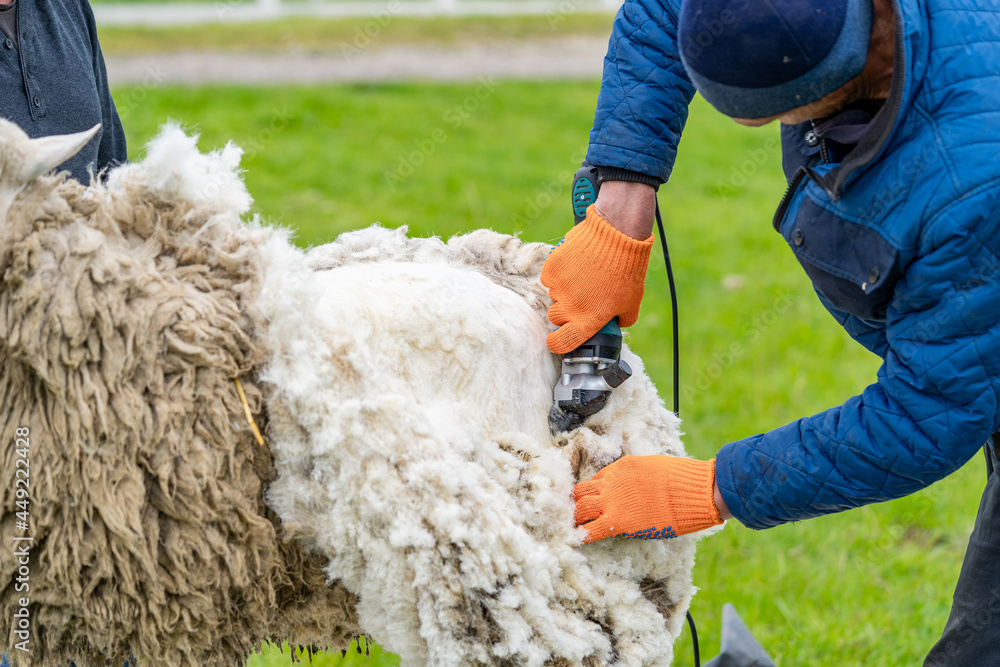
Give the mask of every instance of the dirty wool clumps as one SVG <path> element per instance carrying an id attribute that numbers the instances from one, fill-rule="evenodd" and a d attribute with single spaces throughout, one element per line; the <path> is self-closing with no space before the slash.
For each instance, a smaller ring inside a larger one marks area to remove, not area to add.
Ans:
<path id="1" fill-rule="evenodd" d="M 546 349 L 548 297 L 538 278 L 549 247 L 482 230 L 449 240 L 408 238 L 405 231 L 374 227 L 345 235 L 305 255 L 275 240 L 262 248 L 266 268 L 258 306 L 268 323 L 263 343 L 270 353 L 263 372 L 278 477 L 268 490 L 268 501 L 288 528 L 329 556 L 327 575 L 357 595 L 360 626 L 409 665 L 667 665 L 691 595 L 695 537 L 658 541 L 608 540 L 581 548 L 582 529 L 573 529 L 571 487 L 623 454 L 683 454 L 676 417 L 665 408 L 635 355 L 624 352 L 636 375 L 615 391 L 607 407 L 572 435 L 552 439 L 546 422 L 560 361 Z"/>
<path id="2" fill-rule="evenodd" d="M 82 667 L 121 665 L 130 652 L 157 665 L 233 666 L 265 638 L 343 647 L 358 633 L 352 593 L 324 579 L 325 558 L 297 543 L 281 541 L 279 520 L 264 504 L 263 492 L 274 476 L 270 450 L 255 443 L 232 381 L 239 376 L 258 419 L 263 422 L 261 393 L 251 374 L 263 357 L 253 338 L 251 310 L 260 282 L 260 247 L 272 232 L 240 222 L 251 201 L 235 170 L 240 154 L 234 146 L 204 157 L 180 130 L 168 127 L 151 146 L 146 161 L 113 171 L 107 186 L 85 187 L 61 177 L 35 177 L 63 161 L 74 144 L 30 142 L 18 128 L 0 119 L 0 468 L 5 475 L 0 485 L 0 645 L 15 667 L 76 664 Z M 15 469 L 29 471 L 30 503 L 18 505 Z M 29 620 L 27 652 L 14 647 L 25 639 L 16 633 L 23 608 Z M 29 429 L 27 452 L 18 453 L 17 428 Z M 14 547 L 31 547 L 25 572 Z M 27 510 L 29 529 L 20 530 L 16 513 Z M 14 537 L 32 536 L 30 543 L 12 541 Z"/>
<path id="3" fill-rule="evenodd" d="M 573 527 L 571 487 L 623 454 L 683 454 L 676 418 L 666 410 L 634 354 L 623 353 L 636 372 L 601 412 L 572 434 L 553 439 L 546 424 L 559 362 L 545 347 L 547 295 L 537 278 L 549 247 L 482 230 L 449 240 L 410 239 L 404 229 L 368 228 L 304 253 L 278 231 L 241 220 L 250 206 L 234 146 L 204 156 L 176 126 L 163 130 L 141 163 L 120 167 L 89 187 L 45 174 L 90 137 L 31 140 L 0 119 L 0 458 L 5 473 L 17 467 L 16 428 L 30 428 L 30 518 L 27 532 L 19 529 L 13 471 L 0 487 L 0 541 L 31 535 L 30 593 L 15 590 L 20 566 L 10 548 L 0 548 L 0 644 L 16 667 L 75 662 L 82 667 L 119 663 L 131 653 L 168 667 L 237 665 L 264 639 L 339 648 L 363 632 L 401 655 L 403 665 L 667 665 L 692 593 L 693 535 L 664 541 L 609 540 L 581 547 L 583 531 Z M 31 652 L 14 649 L 21 597 L 29 598 Z M 257 445 L 233 383 L 238 377 L 267 442 Z"/>

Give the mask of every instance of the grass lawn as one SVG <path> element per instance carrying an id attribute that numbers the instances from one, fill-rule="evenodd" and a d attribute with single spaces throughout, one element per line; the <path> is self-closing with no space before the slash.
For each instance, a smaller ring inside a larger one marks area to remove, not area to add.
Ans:
<path id="1" fill-rule="evenodd" d="M 248 148 L 246 181 L 262 217 L 296 229 L 301 245 L 326 243 L 342 232 L 379 222 L 387 226 L 409 225 L 411 235 L 451 235 L 483 226 L 520 235 L 527 241 L 556 242 L 570 226 L 568 179 L 581 160 L 599 85 L 594 83 L 503 83 L 491 91 L 481 84 L 345 86 L 294 88 L 120 89 L 116 91 L 135 158 L 160 123 L 172 117 L 201 132 L 201 148 L 218 147 L 230 138 Z M 877 359 L 850 340 L 816 301 L 810 283 L 769 222 L 783 188 L 776 128 L 742 129 L 698 100 L 694 103 L 673 179 L 659 192 L 680 292 L 682 413 L 689 453 L 709 459 L 724 444 L 836 405 L 874 381 Z M 910 665 L 918 663 L 942 629 L 984 481 L 981 456 L 957 473 L 915 497 L 755 533 L 734 522 L 721 534 L 701 543 L 694 580 L 701 589 L 692 606 L 705 657 L 717 653 L 722 603 L 731 601 L 779 665 Z M 630 330 L 629 344 L 643 357 L 666 402 L 670 402 L 669 300 L 662 259 L 653 256 L 640 322 Z M 690 640 L 686 630 L 676 649 L 676 665 L 692 665 Z M 253 657 L 251 667 L 290 664 L 286 653 Z M 348 664 L 387 664 L 348 652 Z M 339 654 L 318 664 L 341 664 Z"/>
<path id="2" fill-rule="evenodd" d="M 99 28 L 99 37 L 104 54 L 171 52 L 186 50 L 275 51 L 294 50 L 341 53 L 344 48 L 365 48 L 368 43 L 384 46 L 400 44 L 444 44 L 509 39 L 548 39 L 573 35 L 610 35 L 613 14 L 568 13 L 551 16 L 481 16 L 417 18 L 396 16 L 392 8 L 395 4 L 373 3 L 373 16 L 339 19 L 295 18 L 257 23 L 223 23 L 203 25 L 167 27 L 130 27 L 104 26 Z"/>

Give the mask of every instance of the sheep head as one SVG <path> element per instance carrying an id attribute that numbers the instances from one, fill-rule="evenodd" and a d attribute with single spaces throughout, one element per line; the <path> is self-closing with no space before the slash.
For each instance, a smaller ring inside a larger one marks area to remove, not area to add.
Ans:
<path id="1" fill-rule="evenodd" d="M 0 221 L 6 221 L 7 212 L 13 199 L 29 182 L 53 169 L 71 158 L 85 146 L 101 128 L 99 124 L 83 132 L 32 139 L 17 125 L 0 117 Z"/>

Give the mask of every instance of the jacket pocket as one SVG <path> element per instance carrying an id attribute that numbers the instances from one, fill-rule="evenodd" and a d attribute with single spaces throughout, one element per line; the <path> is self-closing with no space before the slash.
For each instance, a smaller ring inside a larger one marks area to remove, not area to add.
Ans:
<path id="1" fill-rule="evenodd" d="M 901 275 L 898 250 L 874 230 L 839 217 L 834 213 L 816 204 L 810 196 L 805 196 L 798 210 L 794 223 L 788 227 L 786 240 L 813 283 L 814 287 L 838 309 L 867 320 L 883 320 L 896 283 Z"/>

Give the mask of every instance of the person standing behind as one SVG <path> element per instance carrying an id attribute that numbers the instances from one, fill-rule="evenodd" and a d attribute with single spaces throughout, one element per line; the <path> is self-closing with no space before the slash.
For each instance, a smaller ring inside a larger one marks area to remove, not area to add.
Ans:
<path id="1" fill-rule="evenodd" d="M 83 149 L 59 167 L 83 183 L 89 183 L 91 174 L 127 161 L 126 144 L 123 128 L 108 86 L 105 64 L 98 39 L 94 15 L 87 0 L 0 0 L 0 115 L 18 125 L 32 138 L 85 131 L 100 123 L 102 127 Z M 0 667 L 8 667 L 7 655 L 0 653 Z"/>
<path id="2" fill-rule="evenodd" d="M 0 115 L 18 125 L 32 138 L 84 131 L 99 123 L 103 127 L 82 150 L 61 166 L 83 183 L 88 183 L 90 169 L 94 172 L 127 161 L 124 131 L 108 87 L 106 69 L 98 38 L 93 12 L 87 1 L 49 0 L 0 0 Z"/>

